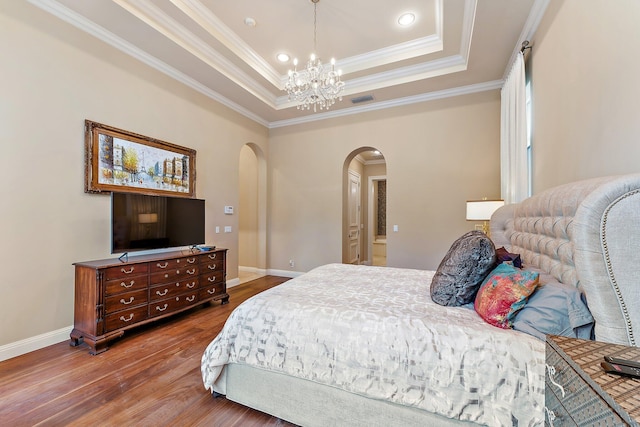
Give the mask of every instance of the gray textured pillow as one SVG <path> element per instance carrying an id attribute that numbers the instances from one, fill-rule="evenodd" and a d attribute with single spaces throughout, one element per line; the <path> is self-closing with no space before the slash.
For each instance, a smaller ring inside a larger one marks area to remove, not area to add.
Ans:
<path id="1" fill-rule="evenodd" d="M 480 231 L 473 230 L 465 234 L 455 241 L 441 262 L 433 278 L 430 289 L 432 300 L 440 305 L 449 306 L 460 306 L 472 302 L 483 280 L 496 264 L 496 252 L 494 244 L 487 235 Z"/>

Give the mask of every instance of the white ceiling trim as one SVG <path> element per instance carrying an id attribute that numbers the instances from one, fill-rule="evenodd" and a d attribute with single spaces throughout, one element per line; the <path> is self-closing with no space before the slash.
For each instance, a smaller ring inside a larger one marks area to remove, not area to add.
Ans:
<path id="1" fill-rule="evenodd" d="M 548 6 L 550 0 L 536 0 L 531 10 L 517 43 L 508 62 L 503 75 L 503 79 L 505 80 L 510 72 L 514 61 L 515 61 L 516 55 L 520 54 L 523 41 L 532 39 Z"/>
<path id="2" fill-rule="evenodd" d="M 434 77 L 465 70 L 467 69 L 467 60 L 459 55 L 454 55 L 449 57 L 397 69 L 386 72 L 370 75 L 345 81 L 345 88 L 342 97 L 356 93 L 373 91 L 379 89 Z M 287 95 L 283 95 L 277 99 L 277 110 L 294 107 L 298 104 L 289 100 Z"/>
<path id="3" fill-rule="evenodd" d="M 176 80 L 204 95 L 220 103 L 250 119 L 267 127 L 269 122 L 245 108 L 212 90 L 181 72 L 119 37 L 54 0 L 27 0 L 32 4 L 46 11 L 81 30 L 86 32 L 113 47 Z"/>
<path id="4" fill-rule="evenodd" d="M 345 116 L 395 107 L 430 101 L 469 94 L 486 91 L 500 89 L 505 81 L 501 80 L 496 80 L 487 82 L 459 87 L 401 98 L 345 109 L 334 111 L 330 111 L 293 119 L 270 122 L 268 126 L 270 129 L 289 126 Z"/>
<path id="5" fill-rule="evenodd" d="M 345 74 L 362 71 L 377 67 L 386 65 L 404 60 L 426 55 L 443 50 L 444 44 L 441 35 L 432 35 L 426 37 L 369 52 L 364 54 L 336 60 L 336 67 L 340 67 Z"/>
<path id="6" fill-rule="evenodd" d="M 264 58 L 259 55 L 227 26 L 223 22 L 198 0 L 169 0 L 186 15 L 200 26 L 251 67 L 275 87 L 282 89 L 281 82 L 281 76 Z"/>
<path id="7" fill-rule="evenodd" d="M 276 128 L 389 108 L 501 88 L 504 80 L 493 81 L 416 95 L 408 97 L 353 107 L 286 120 L 270 122 L 239 105 L 142 50 L 54 0 L 28 0 L 29 2 L 142 62 L 248 118 L 268 128 Z M 348 82 L 349 85 L 358 84 L 362 87 L 378 87 L 385 78 L 389 82 L 400 81 L 416 70 L 426 78 L 444 74 L 449 70 L 459 67 L 466 69 L 473 30 L 477 0 L 466 0 L 463 30 L 459 55 L 378 74 Z M 535 31 L 549 0 L 535 0 L 539 16 L 531 19 L 531 31 Z M 283 101 L 288 102 L 286 96 L 276 98 L 271 95 L 272 101 L 263 100 L 266 104 L 278 109 Z M 169 0 L 187 5 L 200 4 L 196 0 Z M 440 0 L 436 4 L 442 9 Z M 128 0 L 115 0 L 123 3 Z M 355 89 L 348 92 L 356 93 Z M 439 68 L 442 72 L 438 73 Z"/>
<path id="8" fill-rule="evenodd" d="M 146 0 L 112 0 L 117 4 L 142 21 L 196 57 L 263 102 L 275 108 L 276 97 L 221 54 L 212 49 L 203 41 L 167 15 L 154 5 Z"/>

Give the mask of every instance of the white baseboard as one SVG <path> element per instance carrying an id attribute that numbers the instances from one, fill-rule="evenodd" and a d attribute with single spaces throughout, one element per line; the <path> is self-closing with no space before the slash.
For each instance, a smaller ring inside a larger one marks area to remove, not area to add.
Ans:
<path id="1" fill-rule="evenodd" d="M 0 361 L 2 361 L 28 353 L 55 344 L 71 339 L 69 336 L 74 326 L 70 326 L 61 329 L 49 332 L 12 343 L 6 345 L 0 346 Z"/>
<path id="2" fill-rule="evenodd" d="M 270 269 L 266 271 L 268 275 L 270 275 L 284 277 L 294 278 L 303 274 L 304 274 L 304 272 L 300 272 L 285 270 Z"/>
<path id="3" fill-rule="evenodd" d="M 49 332 L 12 343 L 0 346 L 0 362 L 18 356 L 58 343 L 69 340 L 69 336 L 74 326 L 70 326 L 61 329 Z M 293 278 L 301 275 L 304 272 L 298 272 L 286 270 L 282 270 L 270 269 L 266 270 L 249 267 L 239 267 L 239 270 L 266 275 L 270 275 Z M 240 278 L 227 280 L 227 288 L 231 288 L 240 284 Z"/>
<path id="4" fill-rule="evenodd" d="M 254 274 L 265 275 L 267 274 L 267 270 L 258 268 L 257 267 L 239 266 L 238 269 L 241 272 L 249 273 Z"/>
<path id="5" fill-rule="evenodd" d="M 227 289 L 231 288 L 240 284 L 240 279 L 238 278 L 234 278 L 236 279 L 227 280 L 226 283 L 226 287 Z"/>

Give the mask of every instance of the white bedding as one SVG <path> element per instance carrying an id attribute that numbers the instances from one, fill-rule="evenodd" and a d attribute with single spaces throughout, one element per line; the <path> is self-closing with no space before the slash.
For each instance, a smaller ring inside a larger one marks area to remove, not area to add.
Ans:
<path id="1" fill-rule="evenodd" d="M 232 313 L 220 334 L 209 344 L 203 356 L 201 368 L 205 387 L 210 390 L 226 363 L 239 363 L 282 373 L 339 388 L 374 399 L 381 399 L 419 408 L 448 417 L 493 426 L 530 426 L 543 424 L 545 347 L 543 342 L 524 333 L 496 328 L 484 322 L 471 308 L 438 306 L 430 299 L 429 288 L 434 271 L 330 264 L 318 268 L 247 300 Z"/>

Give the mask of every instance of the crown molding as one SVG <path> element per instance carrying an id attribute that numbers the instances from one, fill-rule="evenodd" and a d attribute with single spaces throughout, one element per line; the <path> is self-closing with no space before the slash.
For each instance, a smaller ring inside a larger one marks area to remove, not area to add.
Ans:
<path id="1" fill-rule="evenodd" d="M 271 129 L 290 126 L 341 117 L 373 111 L 425 102 L 480 92 L 500 89 L 503 84 L 504 80 L 497 80 L 487 82 L 448 89 L 432 92 L 386 101 L 338 110 L 321 113 L 292 119 L 270 122 L 268 127 Z"/>
<path id="2" fill-rule="evenodd" d="M 276 98 L 274 95 L 230 61 L 180 24 L 168 16 L 160 9 L 148 0 L 113 0 L 114 2 L 140 20 L 145 23 L 188 52 L 222 74 L 227 78 L 269 106 L 275 107 Z"/>
<path id="3" fill-rule="evenodd" d="M 199 0 L 171 0 L 172 3 L 186 15 L 219 41 L 274 86 L 282 89 L 281 83 L 281 76 L 263 57 L 259 55 L 206 7 Z"/>
<path id="4" fill-rule="evenodd" d="M 155 69 L 206 96 L 222 104 L 244 116 L 267 127 L 269 122 L 243 107 L 205 86 L 176 69 L 161 61 L 91 21 L 62 5 L 55 0 L 27 0 L 32 4 L 46 11 L 81 30 L 90 34 L 113 47 Z"/>
<path id="5" fill-rule="evenodd" d="M 503 80 L 499 80 L 425 93 L 407 97 L 352 107 L 291 119 L 270 122 L 207 87 L 174 68 L 68 8 L 55 0 L 27 0 L 32 4 L 46 11 L 81 30 L 93 36 L 200 93 L 259 124 L 271 129 L 323 120 L 457 96 L 502 88 Z M 477 0 L 465 0 L 465 14 L 459 54 L 440 59 L 346 81 L 345 94 L 351 94 L 433 77 L 466 69 L 476 10 Z M 202 41 L 176 24 L 158 18 L 150 19 L 156 12 L 147 0 L 114 0 L 119 4 L 124 4 L 128 7 L 134 4 L 144 6 L 145 12 L 140 15 L 157 23 L 163 22 L 162 31 L 168 31 L 175 40 L 179 40 L 188 45 L 198 47 L 198 51 L 212 61 L 223 63 L 227 61 L 199 46 Z M 289 102 L 286 96 L 276 97 L 267 91 L 245 74 L 240 71 L 236 75 L 241 75 L 256 84 L 251 91 L 241 84 L 248 91 L 274 109 L 290 108 L 296 105 Z M 550 0 L 537 0 L 523 32 L 523 37 L 533 35 Z M 261 58 L 247 46 L 241 47 L 243 43 L 226 33 L 228 39 L 236 48 L 245 50 L 243 55 L 254 56 L 254 64 L 259 64 Z M 203 7 L 198 0 L 171 0 L 194 13 L 198 13 L 199 7 Z M 410 48 L 405 43 L 390 48 L 387 52 L 392 55 L 403 55 L 402 50 Z M 354 57 L 353 65 L 359 61 L 372 63 L 376 61 L 374 54 Z M 211 15 L 201 18 L 206 25 L 215 25 Z M 217 24 L 213 28 L 223 33 L 228 30 Z M 436 43 L 427 37 L 418 41 L 424 43 Z M 436 4 L 441 16 L 442 0 L 438 0 Z M 233 64 L 227 64 L 232 70 Z M 441 31 L 442 23 L 438 25 Z M 517 47 L 518 52 L 521 43 Z"/>

